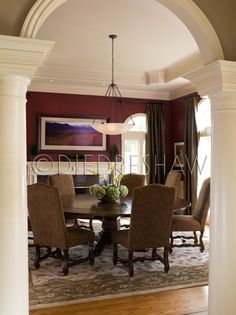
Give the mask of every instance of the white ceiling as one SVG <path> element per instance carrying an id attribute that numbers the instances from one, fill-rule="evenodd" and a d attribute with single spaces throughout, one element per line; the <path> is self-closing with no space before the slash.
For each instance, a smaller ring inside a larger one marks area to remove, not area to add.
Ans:
<path id="1" fill-rule="evenodd" d="M 191 34 L 182 22 L 171 12 L 155 0 L 68 0 L 49 16 L 37 34 L 37 38 L 52 40 L 56 42 L 53 52 L 45 64 L 38 72 L 31 85 L 30 90 L 39 90 L 71 93 L 104 95 L 111 78 L 111 41 L 108 37 L 109 34 L 117 34 L 119 38 L 115 39 L 115 80 L 119 87 L 123 96 L 131 96 L 169 99 L 171 91 L 184 87 L 189 82 L 182 78 L 178 78 L 179 73 L 176 69 L 181 69 L 194 63 L 200 63 L 199 50 Z M 176 74 L 171 76 L 172 72 Z"/>

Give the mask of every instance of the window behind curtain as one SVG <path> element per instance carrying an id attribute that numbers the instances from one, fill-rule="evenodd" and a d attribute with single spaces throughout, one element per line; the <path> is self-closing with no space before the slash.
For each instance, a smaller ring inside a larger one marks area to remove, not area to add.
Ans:
<path id="1" fill-rule="evenodd" d="M 125 165 L 124 166 L 124 173 L 130 173 L 145 174 L 145 165 L 143 161 L 145 154 L 145 150 L 146 128 L 146 114 L 140 113 L 132 115 L 133 120 L 135 124 L 129 132 L 122 134 L 122 153 L 124 160 Z M 129 117 L 124 123 L 132 123 Z"/>
<path id="2" fill-rule="evenodd" d="M 211 135 L 210 137 L 211 131 L 211 106 L 209 98 L 202 98 L 199 103 L 197 109 L 196 116 L 197 128 L 200 136 L 198 148 L 198 166 L 199 164 L 198 171 L 198 194 L 204 180 L 208 177 L 210 177 L 211 169 Z"/>

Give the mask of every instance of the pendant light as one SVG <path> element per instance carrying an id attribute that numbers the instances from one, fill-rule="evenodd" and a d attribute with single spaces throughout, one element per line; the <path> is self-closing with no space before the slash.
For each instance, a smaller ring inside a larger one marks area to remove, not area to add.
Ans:
<path id="1" fill-rule="evenodd" d="M 109 39 L 110 37 L 112 41 L 112 77 L 111 82 L 109 85 L 105 94 L 105 97 L 109 97 L 111 99 L 112 111 L 112 116 L 114 120 L 115 116 L 115 103 L 120 102 L 119 106 L 126 105 L 123 101 L 119 89 L 114 81 L 114 39 L 118 36 L 113 34 L 114 35 L 109 35 Z M 132 118 L 132 116 L 130 116 L 130 118 L 132 122 L 132 124 L 126 123 L 106 122 L 98 123 L 95 122 L 92 124 L 93 128 L 102 133 L 108 135 L 116 135 L 124 133 L 128 131 L 134 126 L 134 122 Z"/>

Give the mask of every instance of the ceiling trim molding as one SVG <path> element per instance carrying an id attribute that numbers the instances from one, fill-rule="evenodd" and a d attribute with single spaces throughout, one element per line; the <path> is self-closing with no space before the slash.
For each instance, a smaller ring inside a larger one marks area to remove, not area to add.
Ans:
<path id="1" fill-rule="evenodd" d="M 174 13 L 185 25 L 191 33 L 197 44 L 199 48 L 203 62 L 205 65 L 213 62 L 217 60 L 223 60 L 224 56 L 222 47 L 218 37 L 213 27 L 210 22 L 206 16 L 196 4 L 191 0 L 156 0 Z"/>
<path id="2" fill-rule="evenodd" d="M 134 89 L 122 88 L 122 97 L 145 99 L 162 100 L 169 101 L 197 92 L 196 86 L 190 83 L 189 84 L 171 91 L 167 91 L 147 90 L 139 88 L 138 89 Z M 28 90 L 32 92 L 42 92 L 53 93 L 74 94 L 85 95 L 104 96 L 104 87 L 96 87 L 77 85 L 66 85 L 62 83 L 60 84 L 56 83 L 47 84 L 43 82 L 36 82 L 32 81 L 30 85 Z"/>
<path id="3" fill-rule="evenodd" d="M 196 86 L 194 86 L 194 85 L 190 83 L 184 86 L 174 90 L 170 92 L 170 100 L 174 100 L 181 97 L 197 92 Z"/>
<path id="4" fill-rule="evenodd" d="M 64 80 L 62 79 L 69 80 L 74 80 L 83 81 L 96 82 L 104 86 L 109 84 L 111 80 L 111 75 L 110 71 L 94 71 L 90 69 L 80 68 L 63 67 L 59 65 L 54 65 L 52 66 L 44 66 L 40 67 L 37 73 L 36 77 L 39 77 L 50 80 L 58 80 L 56 79 Z M 146 85 L 146 75 L 141 73 L 124 73 L 116 72 L 116 80 L 117 84 L 131 84 Z"/>
<path id="5" fill-rule="evenodd" d="M 220 60 L 205 66 L 197 70 L 187 74 L 185 78 L 191 81 L 196 86 L 198 91 L 201 96 L 212 95 L 217 95 L 223 92 L 228 93 L 235 93 L 236 89 L 236 62 L 226 61 L 222 61 Z"/>
<path id="6" fill-rule="evenodd" d="M 37 69 L 45 60 L 51 52 L 54 46 L 54 42 L 42 40 L 34 39 L 22 38 L 11 36 L 0 35 L 0 74 L 16 74 L 26 76 L 31 78 L 35 73 Z"/>
<path id="7" fill-rule="evenodd" d="M 83 85 L 69 85 L 52 82 L 52 83 L 37 82 L 33 81 L 30 85 L 28 90 L 33 92 L 40 92 L 59 93 L 72 94 L 91 95 L 104 96 L 105 94 L 104 87 L 94 87 Z M 131 88 L 133 89 L 126 88 L 122 88 L 122 96 L 125 97 L 148 99 L 163 100 L 170 100 L 170 92 L 166 91 L 148 90 L 137 87 L 139 88 Z"/>
<path id="8" fill-rule="evenodd" d="M 164 83 L 171 81 L 177 78 L 182 77 L 187 73 L 195 70 L 203 66 L 203 63 L 200 54 L 195 54 L 193 55 L 188 57 L 181 60 L 169 67 L 168 68 L 157 71 L 147 73 L 147 84 L 151 84 Z"/>
<path id="9" fill-rule="evenodd" d="M 22 37 L 32 38 L 36 38 L 36 36 L 41 26 L 51 13 L 55 11 L 57 8 L 68 0 L 37 0 L 29 12 L 23 24 L 20 35 Z"/>
<path id="10" fill-rule="evenodd" d="M 183 77 L 183 75 L 187 73 L 197 69 L 203 66 L 203 64 L 202 59 L 200 54 L 195 54 L 176 63 L 170 67 L 165 70 L 165 74 L 166 82 L 168 82 L 179 77 Z"/>

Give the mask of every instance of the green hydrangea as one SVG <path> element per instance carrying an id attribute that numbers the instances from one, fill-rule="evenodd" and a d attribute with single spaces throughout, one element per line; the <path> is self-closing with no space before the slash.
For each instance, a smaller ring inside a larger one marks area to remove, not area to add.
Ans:
<path id="1" fill-rule="evenodd" d="M 89 190 L 90 194 L 94 196 L 99 199 L 100 199 L 104 196 L 106 195 L 106 189 L 102 186 L 98 185 L 100 184 L 94 184 L 96 185 L 92 185 Z"/>
<path id="2" fill-rule="evenodd" d="M 118 187 L 114 186 L 109 186 L 107 190 L 107 197 L 113 200 L 115 200 L 119 198 L 120 196 L 120 189 L 119 191 Z"/>
<path id="3" fill-rule="evenodd" d="M 120 193 L 120 197 L 122 197 L 122 198 L 126 196 L 127 196 L 128 192 L 128 190 L 127 186 L 123 185 L 120 185 L 119 189 Z"/>
<path id="4" fill-rule="evenodd" d="M 105 201 L 103 202 L 115 201 L 121 197 L 123 198 L 124 197 L 128 194 L 128 189 L 126 186 L 122 185 L 118 186 L 112 185 L 105 185 L 93 184 L 89 189 L 90 194 L 100 200 Z"/>

